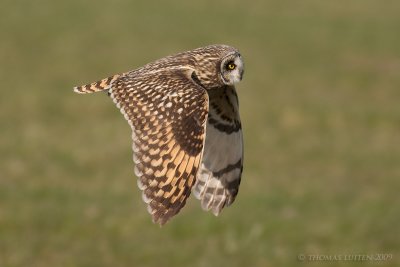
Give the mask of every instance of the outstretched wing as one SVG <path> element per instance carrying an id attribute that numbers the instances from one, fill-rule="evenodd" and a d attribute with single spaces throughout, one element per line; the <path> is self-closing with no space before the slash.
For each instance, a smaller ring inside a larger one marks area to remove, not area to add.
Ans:
<path id="1" fill-rule="evenodd" d="M 138 185 L 142 192 L 143 200 L 148 206 L 148 210 L 154 221 L 160 224 L 164 224 L 184 206 L 193 186 L 202 157 L 203 148 L 205 137 L 205 130 L 208 113 L 208 96 L 205 89 L 192 80 L 191 75 L 192 69 L 159 71 L 135 76 L 133 73 L 117 78 L 109 90 L 110 95 L 129 123 L 132 129 L 133 147 L 133 158 L 135 165 L 135 173 L 138 178 Z"/>
<path id="2" fill-rule="evenodd" d="M 204 210 L 211 210 L 213 214 L 218 215 L 224 207 L 233 203 L 238 192 L 243 168 L 243 140 L 238 107 L 238 99 L 234 87 L 225 86 L 225 87 L 214 89 L 208 91 L 210 104 L 205 145 L 201 167 L 197 175 L 195 186 L 193 188 L 193 193 L 195 197 L 201 200 L 201 205 Z"/>

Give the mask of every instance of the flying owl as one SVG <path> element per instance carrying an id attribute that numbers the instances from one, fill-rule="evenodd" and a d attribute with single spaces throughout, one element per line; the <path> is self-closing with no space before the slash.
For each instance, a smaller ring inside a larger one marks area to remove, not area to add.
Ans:
<path id="1" fill-rule="evenodd" d="M 154 222 L 162 225 L 179 212 L 184 205 L 191 192 L 199 199 L 204 210 L 211 210 L 216 217 L 225 206 L 232 205 L 238 192 L 243 168 L 243 140 L 238 107 L 238 99 L 234 85 L 243 79 L 244 64 L 238 49 L 225 45 L 211 45 L 163 58 L 135 70 L 115 75 L 100 81 L 73 88 L 76 93 L 83 94 L 103 91 L 107 92 L 132 128 L 134 172 L 138 179 L 138 186 L 142 192 L 142 197 Z"/>

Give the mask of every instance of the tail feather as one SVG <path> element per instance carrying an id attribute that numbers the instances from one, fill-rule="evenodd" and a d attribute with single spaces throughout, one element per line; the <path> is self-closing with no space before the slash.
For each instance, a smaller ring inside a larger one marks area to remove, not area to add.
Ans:
<path id="1" fill-rule="evenodd" d="M 103 79 L 99 81 L 84 85 L 80 86 L 77 86 L 73 88 L 74 92 L 81 94 L 92 93 L 96 92 L 103 91 L 110 89 L 112 82 L 113 82 L 121 76 L 121 74 L 117 74 L 110 77 Z"/>

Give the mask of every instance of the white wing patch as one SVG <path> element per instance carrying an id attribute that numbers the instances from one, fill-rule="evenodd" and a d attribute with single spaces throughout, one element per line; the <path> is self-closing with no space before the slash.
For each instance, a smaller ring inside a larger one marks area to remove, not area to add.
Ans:
<path id="1" fill-rule="evenodd" d="M 241 177 L 243 161 L 243 140 L 238 111 L 236 95 L 234 91 L 226 90 L 227 97 L 214 97 L 210 93 L 210 101 L 218 99 L 216 109 L 210 104 L 209 119 L 206 128 L 206 137 L 201 167 L 197 175 L 197 179 L 192 191 L 194 196 L 201 201 L 201 205 L 204 210 L 211 210 L 213 214 L 217 216 L 225 206 L 232 204 L 238 192 Z M 223 120 L 224 115 L 233 117 L 231 122 Z M 231 112 L 225 112 L 227 107 L 231 107 Z M 234 121 L 239 123 L 235 125 Z"/>

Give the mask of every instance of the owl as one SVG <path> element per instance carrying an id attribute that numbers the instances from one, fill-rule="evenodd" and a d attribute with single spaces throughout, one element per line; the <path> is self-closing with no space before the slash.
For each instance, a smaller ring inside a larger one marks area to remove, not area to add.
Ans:
<path id="1" fill-rule="evenodd" d="M 142 197 L 154 222 L 163 225 L 181 210 L 191 193 L 201 202 L 201 207 L 217 216 L 223 208 L 232 204 L 237 196 L 243 168 L 243 140 L 235 84 L 242 80 L 244 69 L 244 63 L 238 49 L 225 45 L 210 45 L 159 59 L 140 68 L 113 76 L 90 84 L 74 87 L 75 93 L 84 94 L 102 91 L 107 92 L 128 122 L 132 130 L 134 172 L 138 179 L 137 184 L 142 193 Z"/>

